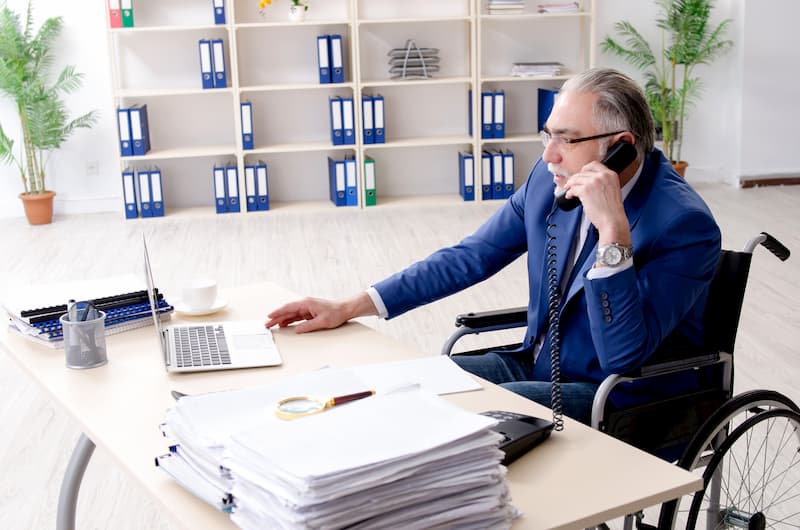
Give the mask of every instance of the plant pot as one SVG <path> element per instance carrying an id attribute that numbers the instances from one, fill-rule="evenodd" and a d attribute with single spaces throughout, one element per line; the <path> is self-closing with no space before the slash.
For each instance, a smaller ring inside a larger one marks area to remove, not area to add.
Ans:
<path id="1" fill-rule="evenodd" d="M 679 161 L 677 162 L 673 161 L 671 162 L 673 167 L 680 176 L 685 178 L 685 173 L 686 169 L 688 166 L 688 162 L 684 161 Z"/>
<path id="2" fill-rule="evenodd" d="M 56 193 L 52 191 L 45 191 L 37 194 L 29 193 L 22 193 L 19 196 L 23 203 L 25 214 L 29 224 L 34 225 L 51 224 L 53 217 L 53 199 Z"/>
<path id="3" fill-rule="evenodd" d="M 291 5 L 289 9 L 289 20 L 295 22 L 300 22 L 304 20 L 306 8 L 302 5 Z"/>

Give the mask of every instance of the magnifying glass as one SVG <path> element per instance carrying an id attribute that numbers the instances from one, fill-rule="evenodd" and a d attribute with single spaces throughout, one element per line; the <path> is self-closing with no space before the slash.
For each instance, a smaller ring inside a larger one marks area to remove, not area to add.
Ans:
<path id="1" fill-rule="evenodd" d="M 276 415 L 282 419 L 289 420 L 318 413 L 334 406 L 362 399 L 376 394 L 374 390 L 360 392 L 341 396 L 333 397 L 327 400 L 306 396 L 299 396 L 284 398 L 277 403 L 276 410 Z"/>

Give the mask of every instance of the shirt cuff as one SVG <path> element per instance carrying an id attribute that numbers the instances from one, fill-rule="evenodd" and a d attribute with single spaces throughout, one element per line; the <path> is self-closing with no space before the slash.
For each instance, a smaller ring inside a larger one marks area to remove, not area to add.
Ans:
<path id="1" fill-rule="evenodd" d="M 615 267 L 593 267 L 588 270 L 586 278 L 590 280 L 610 277 L 619 272 L 621 272 L 633 266 L 633 259 L 628 259 L 622 265 Z"/>
<path id="2" fill-rule="evenodd" d="M 388 317 L 388 312 L 384 303 L 379 293 L 374 287 L 370 286 L 370 287 L 366 289 L 366 292 L 371 299 L 378 312 L 377 317 L 385 319 Z"/>

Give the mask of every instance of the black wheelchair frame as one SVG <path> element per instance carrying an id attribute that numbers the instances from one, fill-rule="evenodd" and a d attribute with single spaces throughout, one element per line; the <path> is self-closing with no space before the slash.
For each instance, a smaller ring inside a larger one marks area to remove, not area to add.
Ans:
<path id="1" fill-rule="evenodd" d="M 733 396 L 733 351 L 753 252 L 760 244 L 784 262 L 791 252 L 771 235 L 763 232 L 746 243 L 742 251 L 722 250 L 711 285 L 704 315 L 705 347 L 686 350 L 668 338 L 645 365 L 633 372 L 609 375 L 599 386 L 593 402 L 592 427 L 689 470 L 703 470 L 703 490 L 660 506 L 657 527 L 646 523 L 642 512 L 626 517 L 624 527 L 644 530 L 682 527 L 733 528 L 800 527 L 800 409 L 792 400 L 777 392 L 759 389 Z M 623 409 L 613 407 L 609 399 L 612 390 L 621 383 L 691 370 L 699 370 L 718 365 L 721 372 L 720 384 L 695 392 Z M 520 308 L 461 314 L 456 319 L 456 329 L 443 345 L 442 354 L 453 355 L 453 347 L 463 336 L 527 326 L 527 308 Z M 472 354 L 516 348 L 517 344 L 458 353 Z M 765 475 L 753 477 L 758 471 Z"/>

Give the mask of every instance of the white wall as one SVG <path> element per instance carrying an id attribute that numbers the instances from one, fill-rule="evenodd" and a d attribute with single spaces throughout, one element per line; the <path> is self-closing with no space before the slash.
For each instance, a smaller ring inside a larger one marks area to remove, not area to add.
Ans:
<path id="1" fill-rule="evenodd" d="M 734 18 L 728 35 L 736 44 L 731 52 L 710 66 L 698 67 L 705 80 L 705 96 L 690 116 L 686 129 L 683 157 L 691 163 L 686 177 L 691 181 L 722 181 L 735 185 L 742 176 L 748 177 L 800 174 L 800 159 L 793 156 L 793 133 L 800 121 L 794 78 L 800 52 L 800 34 L 792 25 L 800 16 L 800 2 L 792 0 L 718 0 L 712 17 L 717 22 L 725 18 Z M 91 131 L 79 130 L 69 142 L 52 157 L 48 170 L 48 187 L 57 191 L 55 214 L 120 211 L 120 184 L 116 154 L 117 150 L 105 15 L 105 1 L 62 2 L 55 0 L 34 0 L 36 20 L 41 21 L 44 16 L 64 16 L 65 29 L 60 40 L 57 65 L 73 64 L 86 76 L 81 92 L 69 99 L 69 106 L 76 114 L 97 108 L 100 113 L 100 122 Z M 653 21 L 657 10 L 654 3 L 641 0 L 596 0 L 596 35 L 598 42 L 613 31 L 612 26 L 617 20 L 628 19 L 647 36 L 658 36 Z M 12 166 L 0 166 L 0 217 L 22 216 L 22 208 L 16 196 L 21 190 L 19 178 Z M 13 107 L 7 100 L 0 100 L 0 122 L 13 134 L 16 119 Z M 598 66 L 612 66 L 636 76 L 637 72 L 619 59 L 597 51 Z M 27 0 L 8 0 L 8 4 L 18 12 L 24 9 Z M 96 167 L 96 175 L 87 175 L 89 166 Z"/>
<path id="2" fill-rule="evenodd" d="M 797 154 L 798 127 L 800 123 L 800 105 L 798 101 L 798 69 L 800 65 L 800 32 L 797 27 L 797 21 L 800 17 L 800 2 L 792 0 L 749 0 L 744 2 L 743 56 L 741 66 L 743 85 L 740 97 L 742 108 L 742 138 L 739 155 L 741 175 L 746 178 L 762 176 L 797 176 L 800 172 L 800 158 Z"/>
<path id="3" fill-rule="evenodd" d="M 75 2 L 61 2 L 57 0 L 32 0 L 36 30 L 47 17 L 63 16 L 63 29 L 56 48 L 55 61 L 52 70 L 55 76 L 66 64 L 73 64 L 84 76 L 82 88 L 66 99 L 72 118 L 96 108 L 100 121 L 91 129 L 80 129 L 50 158 L 46 174 L 47 187 L 56 191 L 55 213 L 83 213 L 105 211 L 120 211 L 121 180 L 119 176 L 110 70 L 105 18 L 106 14 L 105 0 L 95 0 Z M 0 165 L 0 217 L 15 217 L 23 215 L 22 205 L 17 196 L 23 189 L 18 171 L 14 165 Z M 6 97 L 0 97 L 0 121 L 9 136 L 15 139 L 15 147 L 19 145 L 19 122 L 13 104 Z M 8 7 L 23 15 L 28 0 L 7 0 Z M 87 171 L 87 164 L 95 167 Z"/>
<path id="4" fill-rule="evenodd" d="M 712 12 L 712 24 L 715 25 L 727 18 L 733 19 L 726 36 L 735 43 L 732 49 L 709 66 L 703 65 L 697 67 L 695 73 L 703 78 L 704 89 L 702 98 L 692 110 L 685 124 L 684 143 L 680 157 L 689 162 L 686 178 L 691 181 L 707 181 L 737 183 L 740 175 L 739 162 L 741 118 L 741 63 L 743 12 L 743 2 L 739 0 L 717 0 L 715 8 Z M 639 0 L 596 0 L 596 29 L 598 45 L 607 36 L 618 38 L 612 26 L 619 20 L 627 20 L 652 43 L 660 42 L 660 32 L 654 21 L 659 11 L 655 2 L 646 2 Z M 601 52 L 598 47 L 596 65 L 616 68 L 627 73 L 641 82 L 643 78 L 640 72 L 618 57 Z"/>

